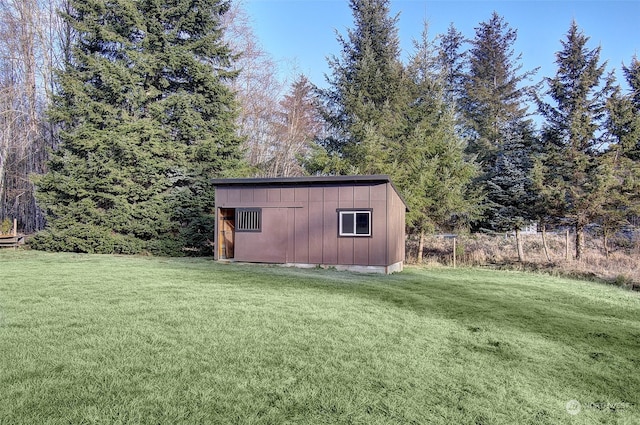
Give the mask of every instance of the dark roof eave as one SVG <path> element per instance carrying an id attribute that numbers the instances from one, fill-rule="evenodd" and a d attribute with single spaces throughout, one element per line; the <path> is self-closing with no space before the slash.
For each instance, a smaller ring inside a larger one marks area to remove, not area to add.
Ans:
<path id="1" fill-rule="evenodd" d="M 270 185 L 305 185 L 316 184 L 339 183 L 381 182 L 390 183 L 392 179 L 387 175 L 340 175 L 338 176 L 319 176 L 297 177 L 254 178 L 241 178 L 219 179 L 213 179 L 212 183 L 217 186 Z"/>

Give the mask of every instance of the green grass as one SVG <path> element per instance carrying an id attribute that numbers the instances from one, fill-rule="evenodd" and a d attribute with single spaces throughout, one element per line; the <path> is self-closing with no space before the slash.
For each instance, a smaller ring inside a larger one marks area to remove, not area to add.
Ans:
<path id="1" fill-rule="evenodd" d="M 0 251 L 0 424 L 279 424 L 283 423 L 342 424 L 636 424 L 640 423 L 640 294 L 598 284 L 523 273 L 468 269 L 410 269 L 393 276 L 358 275 L 344 272 L 217 264 L 209 260 L 51 254 L 28 251 Z M 577 415 L 568 414 L 566 404 L 576 399 L 582 407 Z"/>

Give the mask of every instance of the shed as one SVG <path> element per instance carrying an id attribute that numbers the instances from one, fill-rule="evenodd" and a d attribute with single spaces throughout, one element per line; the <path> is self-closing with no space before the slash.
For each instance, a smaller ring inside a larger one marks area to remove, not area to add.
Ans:
<path id="1" fill-rule="evenodd" d="M 405 222 L 406 204 L 387 175 L 366 175 L 362 176 L 332 176 L 269 178 L 214 179 L 216 221 L 214 241 L 215 246 L 214 255 L 216 260 L 281 264 L 305 267 L 317 266 L 360 271 L 390 273 L 402 270 L 405 253 Z"/>

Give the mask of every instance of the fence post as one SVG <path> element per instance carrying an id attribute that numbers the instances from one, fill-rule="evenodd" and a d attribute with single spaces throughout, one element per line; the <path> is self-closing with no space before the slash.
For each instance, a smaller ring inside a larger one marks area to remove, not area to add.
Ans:
<path id="1" fill-rule="evenodd" d="M 568 228 L 565 232 L 565 259 L 568 263 L 569 259 L 569 232 Z"/>
<path id="2" fill-rule="evenodd" d="M 454 235 L 453 240 L 453 267 L 456 268 L 456 243 L 457 239 Z"/>

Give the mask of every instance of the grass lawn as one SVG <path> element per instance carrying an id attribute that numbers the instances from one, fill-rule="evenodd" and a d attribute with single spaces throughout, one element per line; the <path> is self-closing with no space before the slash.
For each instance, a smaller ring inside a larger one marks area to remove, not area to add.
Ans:
<path id="1" fill-rule="evenodd" d="M 0 424 L 404 424 L 640 424 L 640 294 L 602 285 L 532 274 L 474 269 L 410 269 L 393 276 L 363 275 L 332 271 L 218 264 L 206 259 L 176 259 L 40 253 L 31 251 L 0 251 Z"/>

